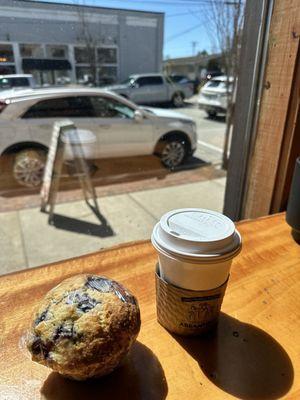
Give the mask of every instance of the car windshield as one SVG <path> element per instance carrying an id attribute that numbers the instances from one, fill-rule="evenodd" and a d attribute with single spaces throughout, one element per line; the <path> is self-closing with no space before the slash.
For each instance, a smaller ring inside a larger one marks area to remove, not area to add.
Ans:
<path id="1" fill-rule="evenodd" d="M 206 88 L 211 88 L 226 89 L 227 86 L 229 90 L 232 90 L 232 82 L 229 82 L 227 85 L 227 82 L 222 80 L 211 80 L 206 84 Z"/>

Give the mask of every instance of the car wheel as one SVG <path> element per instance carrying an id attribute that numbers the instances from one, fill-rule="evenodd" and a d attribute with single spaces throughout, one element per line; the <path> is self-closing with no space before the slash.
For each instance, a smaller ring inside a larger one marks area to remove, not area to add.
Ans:
<path id="1" fill-rule="evenodd" d="M 30 149 L 25 149 L 17 153 L 16 153 L 13 165 L 13 174 L 14 178 L 21 186 L 25 186 L 30 188 L 39 187 L 42 183 L 44 171 L 46 160 L 46 152 L 42 150 Z"/>
<path id="2" fill-rule="evenodd" d="M 214 119 L 217 115 L 216 111 L 207 111 L 208 118 Z"/>
<path id="3" fill-rule="evenodd" d="M 184 104 L 184 99 L 183 95 L 179 92 L 178 92 L 174 94 L 172 100 L 172 104 L 173 102 L 174 107 L 182 107 Z"/>
<path id="4" fill-rule="evenodd" d="M 177 138 L 173 138 L 166 141 L 161 142 L 161 146 L 160 155 L 161 161 L 164 166 L 170 169 L 173 169 L 183 163 L 187 155 L 187 148 L 186 143 L 184 139 Z"/>

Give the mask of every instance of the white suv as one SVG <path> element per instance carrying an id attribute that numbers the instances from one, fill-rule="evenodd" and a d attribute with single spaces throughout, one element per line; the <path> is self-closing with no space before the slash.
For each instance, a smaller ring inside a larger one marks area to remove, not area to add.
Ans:
<path id="1" fill-rule="evenodd" d="M 210 118 L 214 117 L 218 114 L 226 114 L 228 102 L 228 93 L 232 92 L 233 81 L 232 77 L 227 78 L 227 76 L 219 76 L 210 80 L 201 88 L 198 100 L 198 105 L 200 109 L 204 109 L 207 113 Z"/>
<path id="2" fill-rule="evenodd" d="M 196 124 L 191 118 L 179 113 L 163 109 L 149 108 L 141 108 L 128 100 L 114 93 L 99 89 L 74 89 L 57 88 L 29 90 L 0 93 L 0 155 L 12 154 L 14 159 L 13 164 L 14 177 L 20 184 L 28 186 L 37 186 L 41 183 L 46 155 L 50 142 L 54 122 L 65 119 L 69 119 L 73 121 L 76 127 L 82 130 L 83 134 L 81 139 L 86 158 L 93 159 L 158 154 L 165 166 L 172 169 L 183 163 L 187 156 L 195 151 L 197 145 Z M 92 144 L 91 135 L 86 135 L 87 130 L 94 135 L 96 141 Z"/>

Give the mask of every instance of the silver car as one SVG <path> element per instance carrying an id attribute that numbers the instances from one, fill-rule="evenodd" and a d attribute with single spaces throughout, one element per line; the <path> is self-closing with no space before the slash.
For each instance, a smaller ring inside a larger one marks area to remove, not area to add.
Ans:
<path id="1" fill-rule="evenodd" d="M 72 120 L 77 128 L 83 132 L 81 140 L 86 158 L 91 159 L 122 157 L 157 154 L 165 166 L 171 169 L 183 163 L 187 157 L 195 151 L 197 144 L 196 125 L 192 118 L 170 110 L 151 108 L 142 108 L 128 100 L 114 93 L 105 90 L 81 88 L 54 88 L 17 91 L 0 92 L 0 155 L 13 155 L 13 164 L 14 177 L 20 184 L 28 186 L 38 186 L 41 182 L 47 153 L 50 142 L 54 122 L 59 120 L 68 119 Z M 87 131 L 93 134 L 96 141 L 91 140 L 91 136 Z"/>

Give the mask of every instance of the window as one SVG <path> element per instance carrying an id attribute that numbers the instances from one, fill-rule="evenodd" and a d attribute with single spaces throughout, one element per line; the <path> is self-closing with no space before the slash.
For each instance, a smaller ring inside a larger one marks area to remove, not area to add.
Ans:
<path id="1" fill-rule="evenodd" d="M 74 50 L 75 55 L 75 59 L 76 63 L 89 63 L 90 61 L 90 56 L 89 58 L 90 51 L 88 51 L 88 49 L 84 47 L 75 47 Z"/>
<path id="2" fill-rule="evenodd" d="M 37 44 L 20 44 L 20 52 L 22 57 L 27 58 L 43 58 L 44 56 L 44 51 L 41 45 Z"/>
<path id="3" fill-rule="evenodd" d="M 116 48 L 99 48 L 97 51 L 97 59 L 100 64 L 112 64 L 117 63 L 117 53 Z"/>
<path id="4" fill-rule="evenodd" d="M 122 103 L 115 100 L 98 96 L 94 96 L 96 97 L 91 97 L 91 101 L 95 112 L 95 117 L 106 118 L 134 118 L 134 110 Z"/>
<path id="5" fill-rule="evenodd" d="M 98 80 L 100 85 L 103 85 L 115 83 L 117 80 L 117 67 L 109 66 L 102 66 L 104 67 L 100 67 L 98 71 L 98 75 L 99 79 Z"/>
<path id="6" fill-rule="evenodd" d="M 47 57 L 52 58 L 61 58 L 65 59 L 67 58 L 68 50 L 67 46 L 51 45 L 47 45 L 46 48 Z"/>
<path id="7" fill-rule="evenodd" d="M 162 77 L 158 76 L 149 76 L 147 77 L 142 77 L 137 79 L 136 82 L 140 87 L 150 85 L 159 85 L 163 84 L 163 80 Z"/>
<path id="8" fill-rule="evenodd" d="M 23 116 L 24 119 L 30 118 L 48 118 L 71 117 L 94 117 L 94 111 L 90 101 L 90 98 L 86 96 L 79 96 L 77 97 L 66 97 L 43 100 L 32 106 Z"/>
<path id="9" fill-rule="evenodd" d="M 23 77 L 9 78 L 5 78 L 5 77 L 0 79 L 0 88 L 3 89 L 8 89 L 14 87 L 26 87 L 30 86 L 28 78 Z"/>
<path id="10" fill-rule="evenodd" d="M 88 83 L 92 78 L 92 69 L 89 67 L 76 67 L 76 79 L 78 83 Z"/>
<path id="11" fill-rule="evenodd" d="M 1 63 L 12 62 L 14 62 L 14 58 L 13 49 L 11 45 L 1 44 L 0 45 L 0 66 L 1 64 Z"/>

